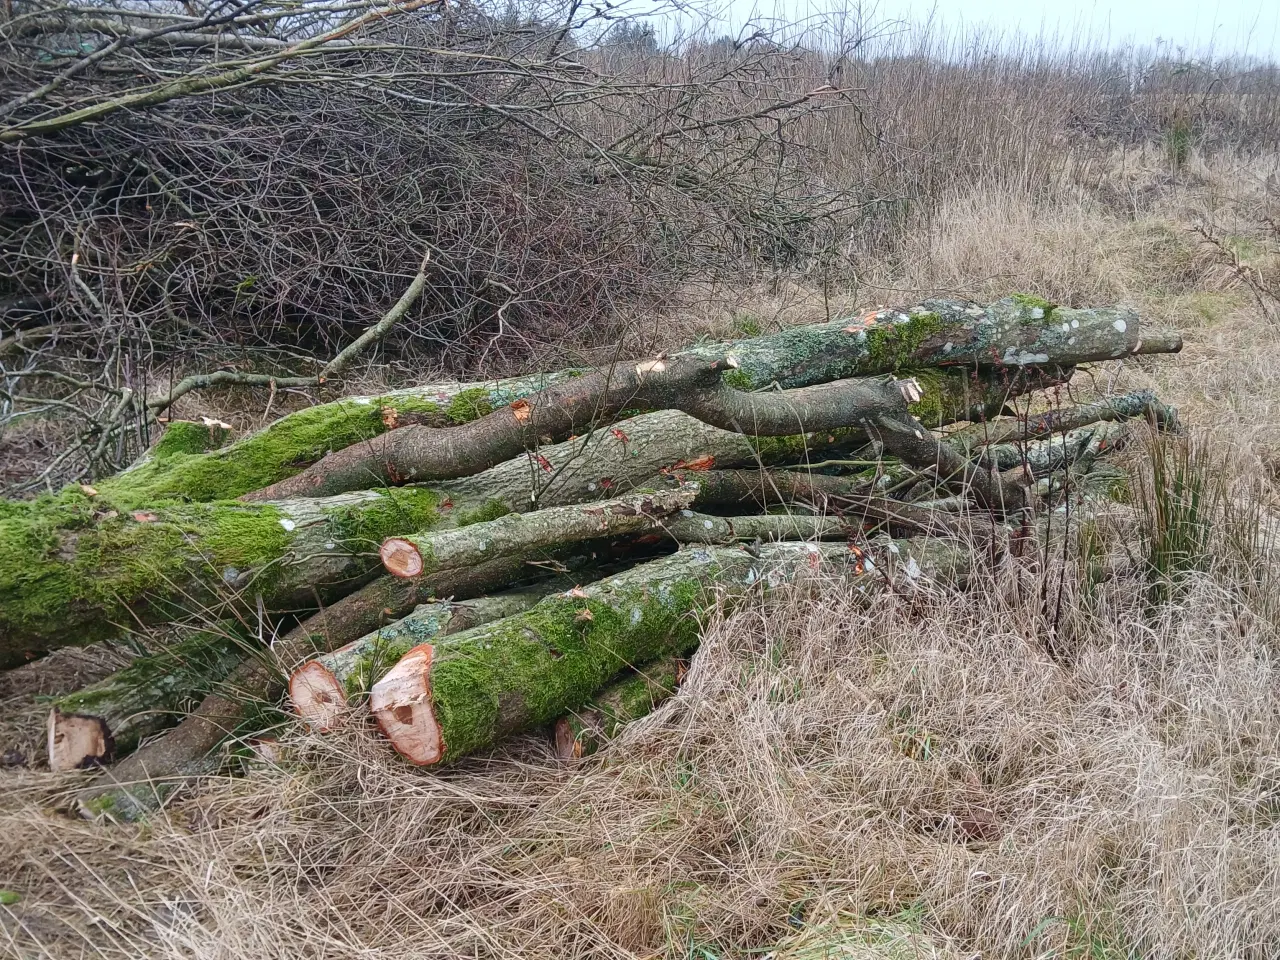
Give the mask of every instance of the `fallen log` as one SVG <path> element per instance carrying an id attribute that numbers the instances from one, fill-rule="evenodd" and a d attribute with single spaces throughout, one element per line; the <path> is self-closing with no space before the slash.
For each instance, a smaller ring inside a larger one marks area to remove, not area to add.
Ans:
<path id="1" fill-rule="evenodd" d="M 132 750 L 141 739 L 176 723 L 177 718 L 194 706 L 240 663 L 250 645 L 233 621 L 212 630 L 197 630 L 155 653 L 139 657 L 123 669 L 97 683 L 53 701 L 48 723 L 49 768 L 55 771 L 66 771 L 104 764 Z"/>
<path id="2" fill-rule="evenodd" d="M 899 311 L 885 311 L 723 344 L 693 347 L 674 356 L 706 360 L 730 356 L 738 365 L 723 371 L 729 385 L 745 391 L 775 386 L 791 390 L 850 377 L 914 371 L 942 364 L 960 370 L 923 377 L 924 395 L 912 413 L 933 427 L 949 420 L 993 415 L 1008 398 L 1037 387 L 1036 378 L 1061 376 L 1059 371 L 1083 362 L 1138 353 L 1178 352 L 1182 344 L 1175 334 L 1141 329 L 1136 315 L 1121 308 L 1073 311 L 1027 297 L 1012 297 L 985 308 L 961 301 L 933 300 Z M 206 501 L 239 497 L 291 477 L 331 453 L 406 425 L 444 427 L 468 423 L 530 395 L 578 379 L 590 371 L 572 369 L 490 382 L 429 384 L 371 397 L 348 397 L 290 414 L 256 433 L 207 455 L 186 454 L 150 461 L 103 483 L 102 491 L 129 508 L 171 500 Z M 1019 383 L 1019 376 L 1033 367 L 1045 368 Z"/>
<path id="3" fill-rule="evenodd" d="M 552 734 L 553 751 L 563 760 L 579 759 L 593 754 L 618 735 L 626 725 L 647 715 L 664 700 L 674 695 L 687 669 L 686 660 L 678 657 L 667 657 L 628 671 L 620 678 L 602 690 L 580 708 L 564 715 L 555 722 Z"/>
<path id="4" fill-rule="evenodd" d="M 587 587 L 548 597 L 526 613 L 412 649 L 374 686 L 370 694 L 370 711 L 395 749 L 413 764 L 428 765 L 458 758 L 513 733 L 550 722 L 583 704 L 623 668 L 667 655 L 687 653 L 698 641 L 698 616 L 711 589 L 730 603 L 765 585 L 777 585 L 817 569 L 843 570 L 845 557 L 856 561 L 850 568 L 863 577 L 882 576 L 894 563 L 887 549 L 877 563 L 868 564 L 869 552 L 851 553 L 845 546 L 776 542 L 751 551 L 730 547 L 696 547 L 640 566 Z M 963 561 L 959 551 L 940 541 L 892 545 L 902 558 L 911 560 L 917 578 L 921 569 L 954 568 Z"/>
<path id="5" fill-rule="evenodd" d="M 304 609 L 352 589 L 376 568 L 376 546 L 395 532 L 426 529 L 439 520 L 440 495 L 426 489 L 353 492 L 340 497 L 266 504 L 221 503 L 177 505 L 121 512 L 84 491 L 64 491 L 50 504 L 36 504 L 28 512 L 0 519 L 0 667 L 13 666 L 59 646 L 80 645 L 114 635 L 121 625 L 172 620 L 223 605 L 255 607 L 259 598 L 267 610 Z"/>
<path id="6" fill-rule="evenodd" d="M 353 701 L 366 694 L 379 679 L 413 647 L 527 610 L 548 594 L 548 589 L 527 588 L 523 590 L 507 591 L 467 601 L 438 601 L 420 605 L 406 616 L 344 646 L 309 661 L 292 673 L 289 680 L 289 697 L 295 712 L 314 730 L 321 733 L 331 732 L 345 719 Z"/>
<path id="7" fill-rule="evenodd" d="M 692 348 L 670 356 L 618 364 L 531 395 L 460 428 L 442 429 L 416 425 L 338 450 L 294 476 L 248 495 L 252 500 L 329 495 L 373 485 L 436 481 L 471 475 L 535 447 L 541 437 L 556 443 L 593 425 L 609 424 L 625 409 L 680 409 L 710 424 L 762 437 L 850 427 L 887 415 L 901 421 L 909 416 L 901 399 L 875 382 L 846 379 L 927 367 L 1069 367 L 1082 362 L 1174 349 L 1174 341 L 1141 340 L 1137 313 L 1123 308 L 1075 310 L 1010 298 L 985 309 L 958 301 L 928 300 L 913 312 L 875 311 L 846 326 L 798 327 L 766 338 Z M 748 390 L 769 385 L 791 387 L 779 393 L 752 393 Z M 924 399 L 923 390 L 907 395 L 916 403 Z"/>
<path id="8" fill-rule="evenodd" d="M 248 495 L 243 499 L 264 501 L 333 495 L 354 489 L 442 481 L 475 474 L 534 449 L 542 442 L 561 442 L 595 425 L 610 425 L 625 408 L 681 410 L 710 425 L 754 436 L 787 436 L 807 432 L 852 428 L 883 415 L 910 417 L 903 394 L 887 381 L 844 380 L 775 393 L 742 391 L 719 380 L 720 370 L 730 368 L 726 356 L 714 361 L 649 360 L 605 370 L 528 397 L 459 428 L 406 427 L 334 452 L 299 474 Z"/>
<path id="9" fill-rule="evenodd" d="M 650 492 L 641 492 L 589 505 L 559 507 L 523 514 L 511 514 L 459 529 L 389 538 L 381 546 L 380 554 L 385 570 L 396 577 L 411 578 L 467 566 L 497 556 L 520 554 L 535 548 L 544 548 L 608 536 L 621 536 L 650 532 L 661 528 L 662 519 L 692 503 L 698 490 L 693 484 L 682 484 L 678 489 Z"/>

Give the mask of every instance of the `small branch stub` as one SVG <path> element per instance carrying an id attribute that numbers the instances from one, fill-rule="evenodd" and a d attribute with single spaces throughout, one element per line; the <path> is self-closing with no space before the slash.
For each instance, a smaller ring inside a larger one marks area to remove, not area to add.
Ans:
<path id="1" fill-rule="evenodd" d="M 390 538 L 383 543 L 380 549 L 380 556 L 386 570 L 397 577 L 410 578 L 420 575 L 424 568 L 423 560 L 417 547 L 409 541 L 401 538 Z"/>

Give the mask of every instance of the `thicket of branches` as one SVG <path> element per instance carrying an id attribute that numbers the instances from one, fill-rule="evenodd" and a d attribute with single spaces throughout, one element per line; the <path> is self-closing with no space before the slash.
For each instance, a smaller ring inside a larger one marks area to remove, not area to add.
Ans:
<path id="1" fill-rule="evenodd" d="M 855 277 L 862 257 L 889 252 L 956 185 L 987 180 L 1034 192 L 1084 175 L 1091 152 L 1139 142 L 1168 150 L 1175 167 L 1192 147 L 1260 150 L 1276 143 L 1280 125 L 1275 70 L 1061 55 L 980 44 L 960 50 L 886 37 L 887 27 L 836 21 L 792 39 L 753 28 L 738 37 L 665 43 L 650 29 L 576 2 L 545 7 L 431 2 L 216 0 L 111 5 L 105 0 L 13 0 L 0 10 L 0 431 L 55 422 L 48 449 L 5 479 L 13 491 L 118 470 L 145 448 L 174 381 L 192 370 L 219 369 L 306 380 L 393 304 L 428 255 L 422 294 L 382 337 L 388 355 L 468 374 L 518 366 L 550 349 L 610 343 L 637 308 L 656 307 L 686 278 L 758 270 L 821 273 L 825 280 Z"/>

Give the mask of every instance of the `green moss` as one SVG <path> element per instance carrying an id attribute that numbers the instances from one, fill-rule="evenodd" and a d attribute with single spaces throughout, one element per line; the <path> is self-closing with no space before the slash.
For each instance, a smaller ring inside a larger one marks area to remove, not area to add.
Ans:
<path id="1" fill-rule="evenodd" d="M 398 421 L 444 426 L 483 414 L 487 399 L 486 390 L 462 390 L 445 411 L 436 403 L 413 395 L 390 395 L 379 398 L 350 398 L 301 410 L 221 450 L 206 454 L 178 451 L 152 460 L 98 485 L 102 494 L 110 493 L 117 503 L 132 507 L 176 501 L 206 502 L 237 497 L 292 476 L 332 451 L 379 435 Z"/>
<path id="2" fill-rule="evenodd" d="M 21 895 L 14 891 L 6 889 L 0 889 L 0 906 L 11 906 L 15 905 L 21 901 Z"/>
<path id="3" fill-rule="evenodd" d="M 268 599 L 287 568 L 280 561 L 287 557 L 293 540 L 283 512 L 275 505 L 218 502 L 149 509 L 140 519 L 104 495 L 90 499 L 74 487 L 36 501 L 26 513 L 0 519 L 0 635 L 23 636 L 38 653 L 45 641 L 68 642 L 62 634 L 73 632 L 72 643 L 81 644 L 116 634 L 116 624 L 132 622 L 137 615 L 166 616 L 174 605 L 199 607 L 203 599 L 231 586 L 237 592 L 249 584 Z M 417 487 L 393 491 L 379 499 L 330 508 L 333 537 L 348 549 L 367 551 L 389 535 L 424 529 L 438 520 L 438 494 Z M 22 660 L 23 651 L 16 640 L 0 646 L 0 667 Z"/>
<path id="4" fill-rule="evenodd" d="M 1039 309 L 1044 311 L 1044 317 L 1046 318 L 1050 315 L 1057 305 L 1042 298 L 1033 295 L 1022 293 L 1015 293 L 1010 295 L 1011 299 L 1020 306 L 1030 310 Z"/>
<path id="5" fill-rule="evenodd" d="M 703 594 L 701 583 L 693 579 L 611 590 L 607 599 L 550 596 L 528 612 L 443 644 L 432 669 L 431 679 L 436 715 L 450 759 L 466 754 L 517 728 L 552 722 L 566 710 L 579 707 L 629 662 L 644 661 L 673 650 L 688 650 L 697 640 L 698 624 L 692 614 Z"/>
<path id="6" fill-rule="evenodd" d="M 511 509 L 507 503 L 497 498 L 491 498 L 479 507 L 472 510 L 464 510 L 459 512 L 456 522 L 458 527 L 463 527 L 478 523 L 494 520 L 511 513 Z"/>
<path id="7" fill-rule="evenodd" d="M 867 363 L 862 365 L 869 372 L 897 372 L 913 364 L 915 356 L 930 339 L 946 329 L 945 321 L 937 313 L 921 313 L 913 315 L 906 321 L 872 325 L 865 330 L 867 345 Z"/>
<path id="8" fill-rule="evenodd" d="M 753 387 L 753 379 L 744 369 L 730 369 L 722 374 L 722 382 L 732 388 L 744 391 L 750 391 Z"/>
<path id="9" fill-rule="evenodd" d="M 488 390 L 481 388 L 472 388 L 458 393 L 450 402 L 446 411 L 449 420 L 454 424 L 463 424 L 487 415 L 493 411 L 493 407 Z"/>
<path id="10" fill-rule="evenodd" d="M 218 448 L 226 439 L 229 433 L 224 428 L 193 421 L 174 421 L 169 424 L 151 452 L 154 459 L 164 459 L 175 454 L 202 454 Z"/>
<path id="11" fill-rule="evenodd" d="M 86 811 L 96 816 L 101 816 L 110 812 L 116 805 L 116 796 L 112 793 L 106 793 L 84 800 L 81 804 Z"/>
<path id="12" fill-rule="evenodd" d="M 343 507 L 330 508 L 324 512 L 333 521 L 335 536 L 358 547 L 376 546 L 389 536 L 419 533 L 437 526 L 440 520 L 439 507 L 442 498 L 437 492 L 424 488 L 407 487 L 387 490 L 378 502 L 364 504 L 358 509 Z"/>

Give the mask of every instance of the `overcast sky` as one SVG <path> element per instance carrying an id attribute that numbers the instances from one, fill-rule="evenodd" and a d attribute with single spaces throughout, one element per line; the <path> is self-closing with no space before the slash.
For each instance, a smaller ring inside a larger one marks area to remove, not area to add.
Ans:
<path id="1" fill-rule="evenodd" d="M 1280 0 L 1103 0 L 1076 2 L 1065 0 L 909 0 L 863 0 L 863 20 L 884 21 L 903 19 L 921 23 L 932 16 L 944 26 L 989 27 L 1004 32 L 1017 32 L 1034 37 L 1043 34 L 1092 40 L 1110 48 L 1132 43 L 1150 47 L 1160 43 L 1185 48 L 1194 53 L 1245 54 L 1280 61 Z M 754 13 L 795 23 L 807 16 L 844 5 L 841 0 L 722 0 L 727 18 L 739 25 Z"/>

